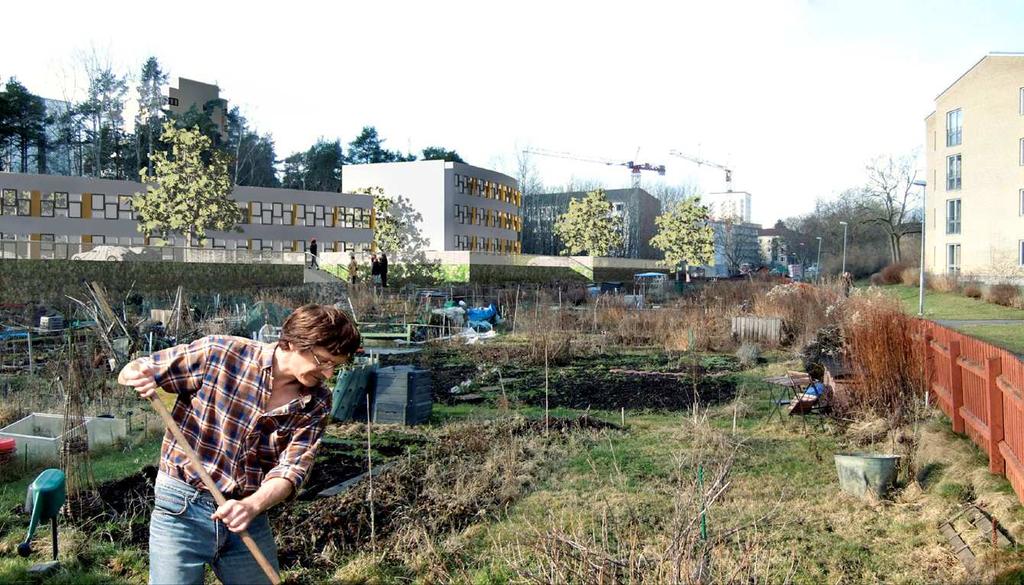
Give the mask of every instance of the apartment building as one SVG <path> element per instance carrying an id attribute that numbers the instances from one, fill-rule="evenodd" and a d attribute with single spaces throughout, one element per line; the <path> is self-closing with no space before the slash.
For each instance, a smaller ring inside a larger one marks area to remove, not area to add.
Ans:
<path id="1" fill-rule="evenodd" d="M 217 126 L 222 141 L 227 140 L 227 119 L 228 105 L 227 100 L 220 98 L 219 86 L 179 77 L 177 87 L 168 87 L 167 103 L 168 109 L 174 115 L 179 116 L 189 111 L 193 106 L 200 112 L 206 111 L 209 115 L 211 121 Z"/>
<path id="2" fill-rule="evenodd" d="M 743 223 L 751 223 L 751 193 L 742 191 L 728 191 L 705 194 L 701 196 L 701 202 L 709 207 L 711 219 L 721 221 L 737 221 Z"/>
<path id="3" fill-rule="evenodd" d="M 426 249 L 436 251 L 471 251 L 505 255 L 521 253 L 522 213 L 522 197 L 516 180 L 504 174 L 470 165 L 439 160 L 348 165 L 342 168 L 342 190 L 348 192 L 375 187 L 381 187 L 387 196 L 404 196 L 422 216 L 421 232 L 427 241 Z"/>
<path id="4" fill-rule="evenodd" d="M 66 176 L 0 173 L 0 247 L 5 258 L 65 258 L 98 245 L 142 246 L 146 245 L 183 246 L 185 240 L 179 236 L 149 239 L 139 233 L 131 199 L 134 194 L 145 190 L 145 186 L 137 182 Z M 319 251 L 338 251 L 365 252 L 370 250 L 372 239 L 372 197 L 366 195 L 251 187 L 236 187 L 232 196 L 245 211 L 245 219 L 237 232 L 209 231 L 201 246 L 216 249 L 287 252 L 305 252 L 311 239 L 317 239 Z"/>
<path id="5" fill-rule="evenodd" d="M 926 117 L 926 223 L 925 266 L 930 273 L 961 273 L 989 281 L 1022 278 L 1024 268 L 1024 53 L 989 53 L 936 97 L 934 111 Z"/>

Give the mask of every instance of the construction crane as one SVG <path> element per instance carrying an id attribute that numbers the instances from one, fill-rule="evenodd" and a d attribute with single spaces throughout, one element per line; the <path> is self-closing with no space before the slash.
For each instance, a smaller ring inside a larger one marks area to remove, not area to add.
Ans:
<path id="1" fill-rule="evenodd" d="M 669 153 L 670 155 L 685 159 L 695 163 L 699 166 L 705 165 L 717 168 L 723 170 L 725 173 L 726 192 L 732 192 L 732 170 L 723 165 L 706 160 L 701 158 L 688 155 L 676 150 L 671 150 Z"/>
<path id="2" fill-rule="evenodd" d="M 631 169 L 632 185 L 633 188 L 639 188 L 641 183 L 641 171 L 655 171 L 660 175 L 665 175 L 666 170 L 665 165 L 653 165 L 649 163 L 640 163 L 633 161 L 622 162 L 604 158 L 582 157 L 570 153 L 546 150 L 544 149 L 523 149 L 524 153 L 560 158 L 603 164 L 609 166 L 623 166 Z"/>

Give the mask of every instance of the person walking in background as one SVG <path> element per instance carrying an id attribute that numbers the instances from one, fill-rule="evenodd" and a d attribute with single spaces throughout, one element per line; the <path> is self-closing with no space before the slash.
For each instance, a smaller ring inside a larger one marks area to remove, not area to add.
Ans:
<path id="1" fill-rule="evenodd" d="M 382 287 L 387 287 L 388 264 L 388 260 L 385 252 L 382 251 L 379 258 L 380 266 L 380 274 Z"/>
<path id="2" fill-rule="evenodd" d="M 380 284 L 381 280 L 381 266 L 380 262 L 376 253 L 371 253 L 371 271 L 372 283 L 376 285 Z"/>
<path id="3" fill-rule="evenodd" d="M 311 242 L 309 246 L 310 260 L 310 269 L 318 269 L 318 246 L 315 237 Z"/>
<path id="4" fill-rule="evenodd" d="M 358 263 L 353 252 L 350 256 L 350 261 L 348 265 L 348 269 L 349 277 L 350 284 L 356 284 L 357 280 Z"/>

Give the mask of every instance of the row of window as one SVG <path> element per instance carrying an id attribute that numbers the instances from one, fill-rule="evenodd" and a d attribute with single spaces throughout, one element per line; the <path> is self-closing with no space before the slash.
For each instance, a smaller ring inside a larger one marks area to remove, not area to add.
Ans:
<path id="1" fill-rule="evenodd" d="M 522 218 L 514 214 L 494 209 L 471 207 L 467 205 L 462 205 L 454 204 L 454 216 L 456 221 L 460 224 L 478 225 L 489 227 L 499 227 L 503 229 L 509 230 L 522 231 Z"/>
<path id="2" fill-rule="evenodd" d="M 454 248 L 458 250 L 475 251 L 492 253 L 497 254 L 516 254 L 521 252 L 521 243 L 517 240 L 464 235 L 454 235 Z"/>
<path id="3" fill-rule="evenodd" d="M 251 223 L 257 225 L 293 225 L 311 227 L 333 227 L 370 229 L 371 210 L 367 208 L 342 206 L 293 204 L 274 202 L 264 202 L 254 201 L 249 204 L 247 216 L 251 215 Z M 245 202 L 239 205 L 246 206 Z"/>
<path id="4" fill-rule="evenodd" d="M 367 208 L 323 205 L 286 204 L 275 202 L 254 202 L 237 202 L 243 213 L 243 224 L 266 225 L 294 225 L 312 227 L 370 228 L 371 210 Z M 132 195 L 93 193 L 91 197 L 91 217 L 97 219 L 120 220 L 135 220 L 137 216 L 131 203 Z M 82 195 L 63 192 L 41 193 L 40 200 L 40 217 L 82 218 Z M 12 189 L 3 189 L 0 195 L 0 215 L 15 216 L 31 216 L 31 192 Z"/>
<path id="5" fill-rule="evenodd" d="M 958 146 L 962 144 L 963 113 L 961 109 L 957 108 L 946 113 L 946 147 Z M 1019 115 L 1024 116 L 1024 87 L 1019 88 Z"/>
<path id="6" fill-rule="evenodd" d="M 961 271 L 961 244 L 948 244 L 946 247 L 947 273 L 954 274 L 959 274 Z M 1024 240 L 1018 240 L 1018 265 L 1024 267 Z"/>
<path id="7" fill-rule="evenodd" d="M 946 234 L 949 235 L 961 234 L 962 218 L 962 201 L 959 197 L 955 199 L 948 199 L 946 202 Z M 1024 189 L 1018 190 L 1018 215 L 1024 218 Z"/>
<path id="8" fill-rule="evenodd" d="M 75 236 L 48 234 L 38 234 L 41 252 L 54 251 L 53 244 L 69 244 L 86 247 L 90 245 L 84 242 L 89 239 L 93 247 L 100 245 L 141 246 L 145 245 L 145 238 L 140 236 L 113 236 L 105 235 Z M 251 242 L 251 250 L 256 251 L 307 251 L 308 243 L 304 240 L 276 240 L 253 238 Z M 371 247 L 369 242 L 328 241 L 330 242 L 318 242 L 318 251 L 323 252 L 339 251 L 350 252 L 369 252 Z M 212 249 L 245 250 L 250 249 L 250 240 L 245 239 L 208 238 L 200 242 L 199 246 Z M 150 241 L 152 246 L 164 245 L 169 247 L 184 246 L 184 239 L 177 237 L 170 237 L 166 239 L 154 238 Z M 26 243 L 31 241 L 29 234 L 4 233 L 0 231 L 0 241 Z"/>
<path id="9" fill-rule="evenodd" d="M 454 176 L 456 192 L 461 194 L 470 195 L 499 200 L 505 202 L 514 204 L 518 206 L 522 205 L 522 197 L 521 192 L 510 186 L 495 182 L 483 180 L 478 178 L 456 173 Z"/>

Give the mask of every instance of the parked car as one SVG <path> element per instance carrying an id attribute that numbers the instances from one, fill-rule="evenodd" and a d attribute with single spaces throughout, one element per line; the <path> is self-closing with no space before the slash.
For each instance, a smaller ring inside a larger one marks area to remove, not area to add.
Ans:
<path id="1" fill-rule="evenodd" d="M 132 247 L 109 245 L 98 245 L 90 250 L 74 254 L 70 259 L 75 260 L 102 261 L 146 261 L 159 260 L 160 256 L 159 251 L 140 246 Z"/>

